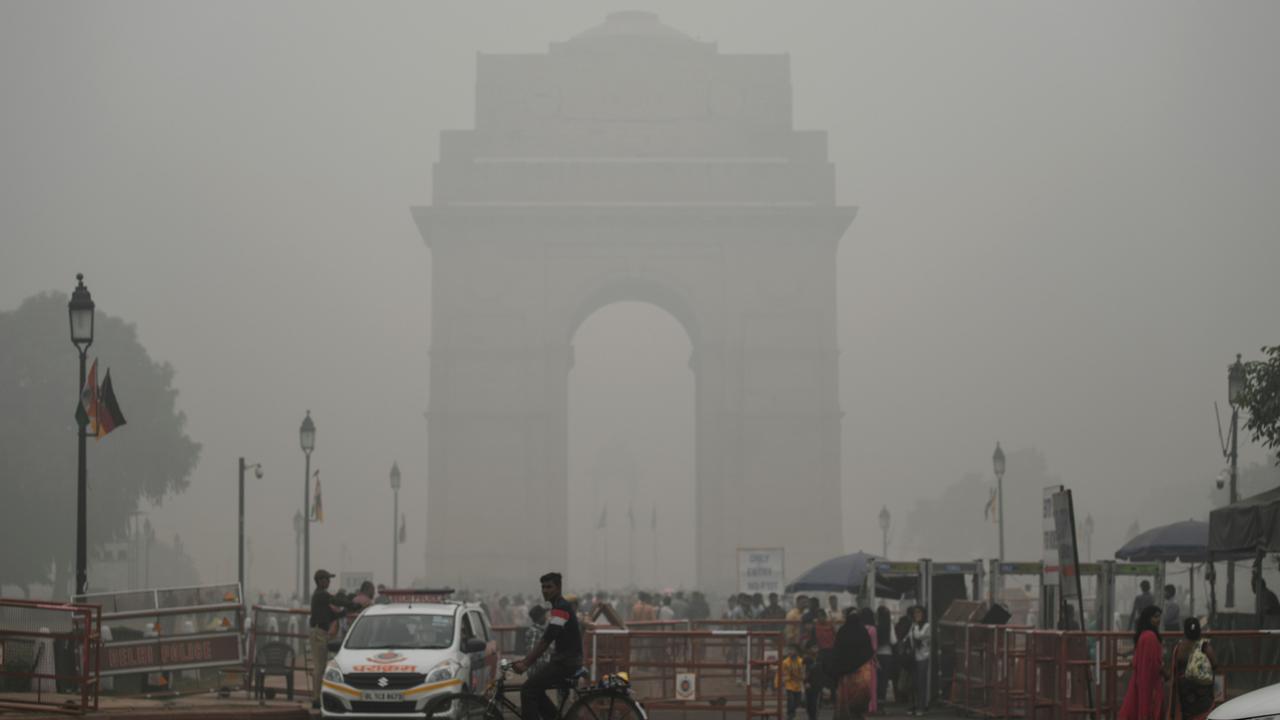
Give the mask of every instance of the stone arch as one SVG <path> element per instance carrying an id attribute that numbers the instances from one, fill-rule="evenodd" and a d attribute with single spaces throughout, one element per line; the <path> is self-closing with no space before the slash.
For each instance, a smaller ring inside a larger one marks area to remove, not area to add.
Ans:
<path id="1" fill-rule="evenodd" d="M 685 327 L 693 348 L 698 575 L 702 587 L 723 592 L 737 585 L 737 547 L 784 547 L 788 569 L 802 569 L 842 550 L 835 262 L 837 246 L 855 213 L 834 203 L 834 170 L 826 159 L 826 134 L 792 130 L 788 59 L 783 55 L 725 55 L 662 24 L 650 13 L 619 14 L 543 55 L 479 55 L 475 130 L 444 132 L 430 206 L 413 210 L 432 255 L 427 553 L 430 579 L 470 586 L 524 588 L 543 569 L 564 567 L 566 556 L 567 387 L 574 331 L 592 311 L 617 300 L 638 300 L 660 306 Z"/>

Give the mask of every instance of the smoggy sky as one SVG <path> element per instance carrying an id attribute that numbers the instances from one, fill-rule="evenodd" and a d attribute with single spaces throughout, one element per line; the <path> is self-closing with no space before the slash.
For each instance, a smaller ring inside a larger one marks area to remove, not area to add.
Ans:
<path id="1" fill-rule="evenodd" d="M 668 24 L 730 53 L 789 53 L 797 128 L 827 130 L 840 203 L 861 208 L 839 251 L 839 328 L 846 549 L 879 549 L 875 514 L 885 504 L 897 518 L 970 470 L 989 474 L 992 447 L 1037 448 L 1097 522 L 1096 556 L 1116 546 L 1134 517 L 1145 527 L 1207 512 L 1207 490 L 1222 465 L 1211 403 L 1225 399 L 1227 363 L 1280 340 L 1280 165 L 1279 4 L 1260 2 L 692 2 L 569 2 L 235 3 L 7 2 L 0 6 L 0 310 L 44 289 L 69 291 L 82 271 L 100 310 L 133 321 L 153 358 L 173 363 L 190 434 L 205 446 L 189 490 L 150 513 L 162 539 L 179 531 L 207 582 L 235 578 L 235 458 L 265 463 L 265 477 L 249 488 L 254 584 L 292 590 L 294 512 L 302 503 L 303 467 L 296 431 L 306 408 L 313 412 L 327 518 L 313 533 L 312 566 L 390 573 L 390 463 L 405 471 L 400 504 L 409 517 L 400 575 L 421 575 L 424 534 L 430 254 L 408 210 L 429 203 L 440 130 L 472 127 L 476 52 L 542 52 L 621 9 L 652 9 Z M 637 515 L 659 505 L 671 570 L 653 579 L 647 544 L 637 551 L 636 580 L 687 584 L 693 447 L 689 341 L 677 321 L 648 305 L 605 307 L 579 329 L 571 400 L 574 543 L 570 564 L 580 575 L 599 567 L 592 532 L 602 502 L 614 503 L 609 584 L 626 580 L 624 504 L 634 496 Z M 592 467 L 621 453 L 636 459 L 641 487 L 592 486 Z M 978 497 L 956 517 L 994 538 Z M 1245 442 L 1241 462 L 1264 461 L 1260 448 Z M 67 343 L 67 377 L 74 383 L 75 354 Z M 743 522 L 804 522 L 803 518 L 761 518 Z M 1006 513 L 1038 514 L 1033 504 Z"/>

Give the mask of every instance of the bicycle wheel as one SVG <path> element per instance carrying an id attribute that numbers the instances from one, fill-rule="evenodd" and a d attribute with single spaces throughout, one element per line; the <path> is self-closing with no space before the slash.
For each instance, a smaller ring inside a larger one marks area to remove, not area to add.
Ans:
<path id="1" fill-rule="evenodd" d="M 505 717 L 497 705 L 491 705 L 488 699 L 482 696 L 469 693 L 448 693 L 435 698 L 428 703 L 425 709 L 425 718 L 439 720 L 513 720 Z"/>
<path id="2" fill-rule="evenodd" d="M 605 690 L 593 692 L 582 695 L 568 708 L 564 715 L 564 720 L 646 720 L 647 716 L 643 708 L 625 693 Z"/>

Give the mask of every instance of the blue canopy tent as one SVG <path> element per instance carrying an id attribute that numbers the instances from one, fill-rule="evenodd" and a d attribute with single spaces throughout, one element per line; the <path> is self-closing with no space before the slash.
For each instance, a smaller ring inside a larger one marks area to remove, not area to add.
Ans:
<path id="1" fill-rule="evenodd" d="M 825 561 L 807 571 L 786 586 L 785 591 L 790 594 L 809 592 L 846 592 L 857 596 L 865 591 L 866 579 L 872 568 L 872 564 L 883 559 L 860 551 Z M 893 577 L 877 573 L 874 597 L 897 599 L 914 596 L 918 591 L 918 577 Z M 943 607 L 947 607 L 953 599 L 967 597 L 964 575 L 942 573 L 933 577 L 935 600 Z"/>
<path id="2" fill-rule="evenodd" d="M 1121 560 L 1138 562 L 1171 561 L 1190 563 L 1200 563 L 1208 560 L 1209 523 L 1192 520 L 1186 520 L 1154 528 L 1139 534 L 1115 552 L 1115 557 Z"/>
<path id="3" fill-rule="evenodd" d="M 810 592 L 845 592 L 856 594 L 862 592 L 866 577 L 877 557 L 863 552 L 856 552 L 851 554 L 829 559 L 812 568 L 787 585 L 786 589 L 787 593 Z"/>
<path id="4" fill-rule="evenodd" d="M 1139 534 L 1115 552 L 1115 557 L 1120 560 L 1139 562 L 1159 562 L 1163 564 L 1169 562 L 1180 562 L 1189 564 L 1189 613 L 1195 613 L 1196 566 L 1209 561 L 1209 523 L 1190 519 L 1154 528 Z"/>

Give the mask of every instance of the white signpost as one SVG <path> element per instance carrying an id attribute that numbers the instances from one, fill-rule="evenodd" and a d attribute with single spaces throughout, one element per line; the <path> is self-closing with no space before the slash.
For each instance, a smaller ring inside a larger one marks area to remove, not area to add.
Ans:
<path id="1" fill-rule="evenodd" d="M 1042 530 L 1043 534 L 1042 561 L 1043 583 L 1047 586 L 1057 586 L 1059 582 L 1059 555 L 1054 508 L 1054 495 L 1064 490 L 1062 485 L 1051 485 L 1043 488 L 1042 515 Z"/>
<path id="2" fill-rule="evenodd" d="M 760 593 L 766 596 L 770 593 L 782 594 L 785 588 L 784 571 L 784 548 L 738 548 L 738 592 L 751 594 Z"/>

